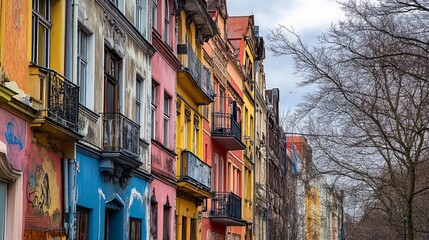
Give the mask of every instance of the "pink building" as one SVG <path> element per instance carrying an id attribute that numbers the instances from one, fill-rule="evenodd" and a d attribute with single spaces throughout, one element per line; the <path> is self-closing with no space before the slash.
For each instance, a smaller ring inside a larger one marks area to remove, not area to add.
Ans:
<path id="1" fill-rule="evenodd" d="M 150 232 L 153 239 L 174 239 L 174 230 L 176 187 L 175 170 L 176 162 L 174 128 L 175 130 L 176 72 L 180 64 L 175 54 L 177 46 L 175 33 L 174 0 L 153 0 L 153 17 L 152 21 L 153 25 L 152 42 L 157 51 L 152 60 L 152 70 L 151 121 L 151 171 L 154 178 L 150 186 L 151 202 Z"/>

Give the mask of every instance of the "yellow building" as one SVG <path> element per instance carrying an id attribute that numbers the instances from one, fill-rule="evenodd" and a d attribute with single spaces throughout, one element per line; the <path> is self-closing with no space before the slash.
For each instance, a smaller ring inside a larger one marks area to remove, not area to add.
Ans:
<path id="1" fill-rule="evenodd" d="M 204 65 L 204 55 L 203 44 L 217 33 L 216 28 L 207 11 L 206 1 L 186 0 L 179 3 L 178 16 L 178 55 L 181 65 L 177 73 L 176 132 L 176 152 L 178 157 L 176 175 L 177 180 L 176 217 L 176 238 L 182 240 L 195 239 L 201 239 L 201 206 L 204 200 L 211 197 L 211 166 L 207 164 L 203 142 L 203 106 L 213 102 L 210 80 L 211 76 L 210 72 Z"/>
<path id="2" fill-rule="evenodd" d="M 227 21 L 228 35 L 228 39 L 234 47 L 235 52 L 238 56 L 238 59 L 242 68 L 243 80 L 243 89 L 242 98 L 244 103 L 241 109 L 242 129 L 243 140 L 246 147 L 243 153 L 243 160 L 242 179 L 243 185 L 242 190 L 243 202 L 242 200 L 243 212 L 243 220 L 247 221 L 247 227 L 242 228 L 242 236 L 245 236 L 245 239 L 253 239 L 253 230 L 254 198 L 254 154 L 255 130 L 254 126 L 255 120 L 254 91 L 255 71 L 255 46 L 256 40 L 254 32 L 254 18 L 252 14 L 251 16 L 230 16 Z"/>
<path id="3" fill-rule="evenodd" d="M 320 239 L 321 225 L 321 212 L 320 191 L 317 187 L 313 186 L 307 186 L 305 193 L 305 235 L 306 239 L 311 240 L 316 240 Z"/>

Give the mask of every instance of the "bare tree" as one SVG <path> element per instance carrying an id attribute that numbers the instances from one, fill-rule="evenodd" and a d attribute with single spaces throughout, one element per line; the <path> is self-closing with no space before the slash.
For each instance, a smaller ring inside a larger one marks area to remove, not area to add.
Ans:
<path id="1" fill-rule="evenodd" d="M 381 216 L 398 231 L 388 232 L 397 238 L 405 233 L 407 239 L 420 238 L 429 228 L 418 215 L 429 216 L 428 208 L 418 208 L 417 200 L 427 195 L 429 184 L 427 172 L 421 170 L 428 164 L 429 90 L 429 2 L 422 0 L 350 1 L 341 4 L 348 18 L 333 26 L 319 38 L 319 44 L 311 47 L 305 44 L 300 37 L 291 30 L 283 26 L 274 29 L 268 37 L 270 41 L 269 49 L 276 55 L 290 55 L 294 57 L 297 71 L 306 78 L 302 85 L 314 85 L 318 88 L 306 97 L 306 102 L 300 106 L 299 114 L 307 115 L 309 139 L 312 143 L 316 162 L 322 172 L 336 175 L 353 181 L 352 187 L 359 192 L 365 210 L 382 212 Z M 366 216 L 365 212 L 359 216 L 361 220 Z"/>

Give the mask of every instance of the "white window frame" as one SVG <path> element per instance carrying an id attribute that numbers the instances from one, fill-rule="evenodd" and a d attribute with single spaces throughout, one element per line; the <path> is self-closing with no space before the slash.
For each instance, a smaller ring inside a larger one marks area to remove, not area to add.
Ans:
<path id="1" fill-rule="evenodd" d="M 171 102 L 171 98 L 168 94 L 164 93 L 164 139 L 163 139 L 165 148 L 166 147 L 169 148 L 170 140 L 169 142 L 170 130 L 170 120 Z"/>
<path id="2" fill-rule="evenodd" d="M 51 26 L 50 20 L 51 16 L 50 1 L 48 0 L 45 1 L 46 5 L 44 9 L 45 13 L 40 12 L 44 10 L 39 9 L 39 4 L 40 0 L 33 0 L 32 13 L 32 24 L 31 61 L 35 64 L 44 67 L 49 68 L 50 62 L 50 35 L 52 24 Z M 43 49 L 44 53 L 39 52 L 39 46 L 41 39 L 39 35 L 39 31 L 40 27 L 46 29 L 46 33 L 43 45 L 44 45 Z M 39 62 L 41 54 L 44 54 L 43 63 Z"/>
<path id="3" fill-rule="evenodd" d="M 158 16 L 158 5 L 157 0 L 152 0 L 152 27 L 155 29 L 157 29 L 157 24 L 158 24 L 157 20 Z"/>
<path id="4" fill-rule="evenodd" d="M 87 88 L 88 78 L 88 47 L 89 43 L 88 39 L 89 39 L 87 32 L 81 27 L 79 25 L 78 32 L 78 55 L 77 53 L 78 63 L 77 84 L 80 88 L 79 97 L 79 103 L 84 106 L 88 105 L 86 100 L 88 87 Z M 86 49 L 84 50 L 83 45 Z"/>
<path id="5" fill-rule="evenodd" d="M 142 35 L 146 37 L 147 26 L 146 21 L 147 23 L 146 18 L 147 14 L 146 13 L 146 9 L 145 0 L 136 0 L 136 8 L 135 25 L 138 30 Z"/>
<path id="6" fill-rule="evenodd" d="M 136 76 L 136 91 L 135 100 L 136 98 L 135 104 L 136 108 L 135 117 L 135 122 L 141 126 L 142 116 L 142 99 L 143 87 L 144 79 L 141 75 L 137 73 Z"/>
<path id="7" fill-rule="evenodd" d="M 156 113 L 157 107 L 156 102 L 158 87 L 158 86 L 153 80 L 152 84 L 151 101 L 151 137 L 152 139 L 156 139 Z"/>

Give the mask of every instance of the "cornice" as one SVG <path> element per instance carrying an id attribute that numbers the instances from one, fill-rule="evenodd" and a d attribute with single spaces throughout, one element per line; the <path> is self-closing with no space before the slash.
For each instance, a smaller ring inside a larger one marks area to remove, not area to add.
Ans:
<path id="1" fill-rule="evenodd" d="M 95 0 L 102 8 L 105 12 L 106 15 L 111 17 L 115 24 L 119 25 L 136 44 L 148 54 L 150 58 L 154 55 L 155 51 L 156 51 L 152 44 L 138 31 L 135 27 L 124 15 L 117 7 L 113 5 L 113 3 L 108 0 Z"/>
<path id="2" fill-rule="evenodd" d="M 157 31 L 153 30 L 152 34 L 152 38 L 154 47 L 158 53 L 162 56 L 175 71 L 178 69 L 181 64 L 177 57 L 174 53 L 172 49 L 161 39 L 161 37 Z"/>

